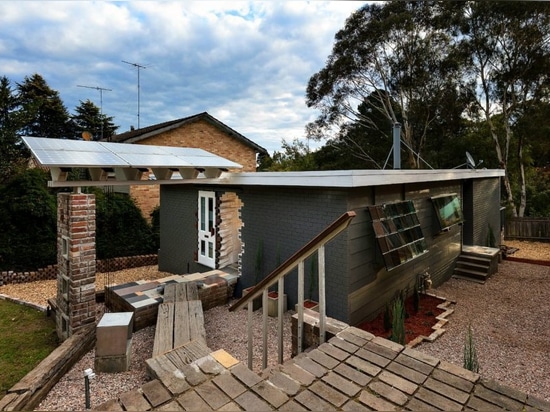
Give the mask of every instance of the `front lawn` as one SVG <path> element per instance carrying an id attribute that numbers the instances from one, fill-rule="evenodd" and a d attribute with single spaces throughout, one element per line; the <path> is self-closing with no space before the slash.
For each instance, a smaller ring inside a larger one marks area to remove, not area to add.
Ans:
<path id="1" fill-rule="evenodd" d="M 58 345 L 58 341 L 55 328 L 55 320 L 51 317 L 46 317 L 46 314 L 35 309 L 8 301 L 0 299 L 0 400 L 8 390 L 52 352 Z"/>

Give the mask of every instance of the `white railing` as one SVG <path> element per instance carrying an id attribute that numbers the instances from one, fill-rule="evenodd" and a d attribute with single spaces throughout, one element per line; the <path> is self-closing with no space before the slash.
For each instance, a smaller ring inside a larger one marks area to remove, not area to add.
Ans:
<path id="1" fill-rule="evenodd" d="M 354 211 L 348 211 L 342 215 L 261 281 L 247 294 L 239 299 L 229 310 L 234 311 L 248 305 L 248 367 L 252 370 L 253 356 L 253 336 L 252 332 L 253 314 L 253 300 L 262 295 L 263 318 L 262 316 L 263 330 L 262 338 L 263 344 L 262 369 L 267 368 L 267 337 L 268 303 L 268 289 L 276 283 L 278 284 L 278 362 L 283 364 L 283 330 L 284 292 L 284 278 L 297 267 L 298 271 L 298 293 L 297 352 L 302 353 L 304 305 L 304 261 L 318 251 L 318 278 L 319 300 L 319 343 L 325 342 L 326 318 L 325 275 L 325 245 L 348 227 L 351 221 L 356 215 Z"/>

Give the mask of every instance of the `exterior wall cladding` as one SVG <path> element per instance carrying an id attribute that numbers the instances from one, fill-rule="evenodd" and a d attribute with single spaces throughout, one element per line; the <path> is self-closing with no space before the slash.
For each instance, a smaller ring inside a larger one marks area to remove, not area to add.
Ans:
<path id="1" fill-rule="evenodd" d="M 203 187 L 163 186 L 161 190 L 161 249 L 159 255 L 159 270 L 181 273 L 209 270 L 195 262 L 196 241 L 197 190 L 235 191 L 243 203 L 241 218 L 244 224 L 241 233 L 244 251 L 241 262 L 242 273 L 236 293 L 239 297 L 241 289 L 257 283 L 254 276 L 258 246 L 263 243 L 263 276 L 269 274 L 279 262 L 283 262 L 344 212 L 354 210 L 357 215 L 348 229 L 326 246 L 326 281 L 327 315 L 353 325 L 374 317 L 399 291 L 406 290 L 411 294 L 418 274 L 429 272 L 435 287 L 449 279 L 461 249 L 463 225 L 455 225 L 445 232 L 440 231 L 430 197 L 454 192 L 463 197 L 461 181 L 448 181 L 341 189 L 317 188 L 259 187 L 247 186 L 234 189 L 221 186 Z M 402 200 L 413 200 L 429 252 L 390 271 L 386 270 L 372 227 L 367 205 L 389 203 Z M 500 228 L 499 214 L 491 209 L 499 203 L 499 179 L 473 179 L 471 204 L 465 204 L 463 208 L 476 207 L 473 219 L 465 221 L 474 234 L 475 244 L 486 245 L 488 226 Z M 297 302 L 297 270 L 285 278 L 285 290 L 288 296 L 289 309 Z M 305 298 L 309 297 L 310 258 L 305 263 Z M 316 289 L 312 299 L 317 299 Z"/>

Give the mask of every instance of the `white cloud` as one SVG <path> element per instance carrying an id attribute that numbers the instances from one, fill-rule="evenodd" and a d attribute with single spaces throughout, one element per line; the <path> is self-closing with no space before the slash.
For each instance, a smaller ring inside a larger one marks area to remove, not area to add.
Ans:
<path id="1" fill-rule="evenodd" d="M 99 105 L 99 92 L 75 87 L 79 85 L 98 86 L 113 89 L 103 94 L 103 110 L 121 126 L 120 133 L 137 124 L 137 69 L 125 64 L 121 60 L 146 65 L 140 72 L 140 126 L 145 126 L 206 111 L 270 151 L 279 150 L 282 139 L 290 140 L 303 137 L 305 125 L 315 117 L 315 112 L 305 106 L 305 91 L 309 77 L 322 68 L 331 50 L 335 33 L 343 27 L 346 19 L 362 3 L 337 1 L 329 2 L 280 1 L 245 2 L 205 1 L 187 2 L 141 1 L 123 2 L 97 1 L 0 1 L 0 73 L 16 83 L 35 73 L 41 74 L 53 89 L 57 90 L 71 113 L 81 100 L 90 99 Z"/>

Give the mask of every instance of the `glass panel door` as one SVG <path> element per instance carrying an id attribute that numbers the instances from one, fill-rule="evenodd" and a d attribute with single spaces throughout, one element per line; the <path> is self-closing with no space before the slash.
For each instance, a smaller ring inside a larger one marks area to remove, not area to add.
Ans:
<path id="1" fill-rule="evenodd" d="M 215 260 L 216 256 L 215 243 L 216 238 L 215 215 L 215 193 L 208 191 L 199 191 L 198 212 L 199 221 L 198 224 L 198 262 L 208 267 L 215 268 Z"/>

